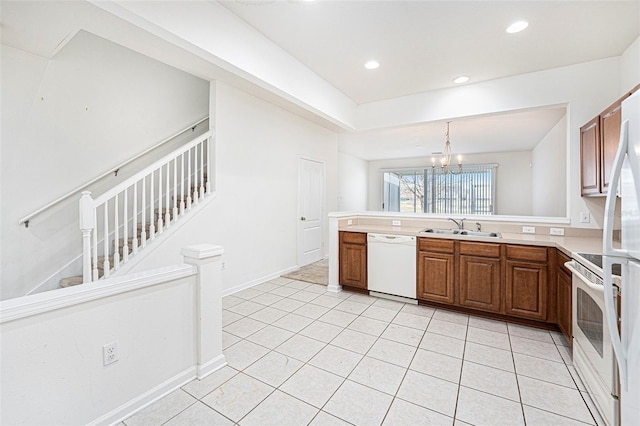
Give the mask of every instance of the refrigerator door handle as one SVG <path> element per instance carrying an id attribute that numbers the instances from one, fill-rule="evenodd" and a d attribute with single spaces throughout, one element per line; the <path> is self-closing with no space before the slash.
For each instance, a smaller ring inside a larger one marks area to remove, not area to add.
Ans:
<path id="1" fill-rule="evenodd" d="M 627 155 L 629 135 L 629 121 L 625 120 L 621 125 L 620 141 L 614 162 L 612 174 L 607 193 L 605 209 L 603 236 L 603 254 L 609 256 L 628 257 L 629 253 L 625 250 L 613 248 L 613 234 L 616 200 L 616 191 L 619 185 L 621 171 L 623 164 L 626 153 Z M 607 275 L 610 270 L 605 269 L 605 276 Z"/>
<path id="2" fill-rule="evenodd" d="M 611 270 L 613 263 L 619 263 L 623 269 L 623 277 L 628 275 L 628 258 L 620 258 L 605 255 L 603 258 L 604 292 L 605 312 L 604 314 L 609 332 L 612 346 L 616 355 L 618 365 L 621 387 L 626 391 L 628 388 L 627 350 L 623 345 L 620 334 L 618 330 L 617 317 L 617 310 L 615 305 L 614 296 L 616 292 L 613 285 Z"/>

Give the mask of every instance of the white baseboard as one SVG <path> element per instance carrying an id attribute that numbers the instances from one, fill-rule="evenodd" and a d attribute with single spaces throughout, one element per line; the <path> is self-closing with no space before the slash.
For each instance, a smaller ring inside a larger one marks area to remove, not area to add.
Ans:
<path id="1" fill-rule="evenodd" d="M 146 392 L 120 406 L 108 413 L 100 417 L 89 423 L 89 425 L 113 425 L 129 417 L 189 382 L 196 377 L 196 367 L 191 367 L 178 374 Z"/>
<path id="2" fill-rule="evenodd" d="M 199 380 L 201 380 L 221 368 L 227 365 L 226 359 L 224 354 L 220 354 L 220 355 L 204 364 L 197 367 L 196 373 Z"/>
<path id="3" fill-rule="evenodd" d="M 222 291 L 222 296 L 224 297 L 238 292 L 243 290 L 263 283 L 270 280 L 281 276 L 297 270 L 300 268 L 296 265 L 268 275 L 262 277 L 230 288 Z"/>

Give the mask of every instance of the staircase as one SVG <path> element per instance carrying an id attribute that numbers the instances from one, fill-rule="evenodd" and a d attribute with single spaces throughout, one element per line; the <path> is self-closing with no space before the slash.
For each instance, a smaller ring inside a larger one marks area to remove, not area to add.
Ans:
<path id="1" fill-rule="evenodd" d="M 115 187 L 94 199 L 88 191 L 82 193 L 80 201 L 80 227 L 83 239 L 82 274 L 61 279 L 59 283 L 62 288 L 95 281 L 113 275 L 122 266 L 144 250 L 148 250 L 163 233 L 179 220 L 183 220 L 198 203 L 211 194 L 210 184 L 208 180 L 210 166 L 209 162 L 210 142 L 213 136 L 211 131 L 200 136 L 159 160 Z"/>

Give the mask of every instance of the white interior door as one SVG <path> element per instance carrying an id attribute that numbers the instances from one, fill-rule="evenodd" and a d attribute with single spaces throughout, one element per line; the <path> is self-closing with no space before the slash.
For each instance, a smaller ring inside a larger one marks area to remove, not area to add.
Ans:
<path id="1" fill-rule="evenodd" d="M 303 266 L 322 259 L 323 255 L 324 190 L 325 179 L 324 172 L 325 166 L 323 162 L 315 161 L 301 158 L 299 161 L 299 181 L 298 185 L 299 191 L 298 240 L 298 265 Z"/>

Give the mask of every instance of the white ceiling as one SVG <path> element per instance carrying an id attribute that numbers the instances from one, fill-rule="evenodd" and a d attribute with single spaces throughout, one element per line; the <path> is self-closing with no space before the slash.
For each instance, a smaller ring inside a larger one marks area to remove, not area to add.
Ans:
<path id="1" fill-rule="evenodd" d="M 640 1 L 397 1 L 269 1 L 251 0 L 223 1 L 219 2 L 359 104 L 454 86 L 452 80 L 459 75 L 470 76 L 468 84 L 620 55 L 640 34 Z M 508 25 L 519 19 L 527 20 L 530 26 L 521 33 L 508 34 L 504 31 Z M 363 64 L 370 59 L 376 59 L 382 64 L 378 70 L 365 70 Z"/>
<path id="2" fill-rule="evenodd" d="M 380 100 L 453 86 L 452 79 L 462 73 L 471 76 L 469 84 L 506 76 L 619 55 L 640 35 L 640 1 L 439 1 L 280 1 L 220 1 L 229 10 L 358 103 Z M 128 25 L 84 1 L 3 1 L 1 21 L 2 43 L 46 57 L 52 57 L 57 47 L 79 30 L 83 29 L 205 78 L 235 78 L 222 73 L 215 66 L 157 38 L 141 29 Z M 459 119 L 452 123 L 451 136 L 454 152 L 469 153 L 530 149 L 562 118 L 565 108 L 555 106 L 547 110 L 525 111 L 497 116 Z M 446 124 L 442 121 L 415 126 L 360 133 L 344 133 L 340 135 L 340 150 L 367 159 L 398 158 L 425 155 L 442 149 Z M 506 25 L 517 19 L 527 19 L 531 25 L 524 32 L 511 35 L 505 33 Z M 381 62 L 379 70 L 370 71 L 363 68 L 364 62 L 372 57 Z M 245 90 L 257 90 L 248 85 Z"/>
<path id="3" fill-rule="evenodd" d="M 640 34 L 640 1 L 327 1 L 224 1 L 220 3 L 359 104 L 455 86 L 452 80 L 461 75 L 470 76 L 468 84 L 621 55 Z M 531 150 L 566 113 L 566 108 L 554 106 L 547 109 L 516 112 L 497 116 L 460 119 L 452 123 L 451 134 L 453 150 L 459 153 L 475 153 Z M 443 149 L 446 122 L 433 122 L 421 125 L 352 134 L 340 134 L 340 151 L 368 160 L 424 156 Z M 522 19 L 529 22 L 529 27 L 520 33 L 508 34 L 505 30 L 510 23 Z M 382 63 L 378 70 L 366 70 L 362 65 L 372 58 Z"/>
<path id="4" fill-rule="evenodd" d="M 528 151 L 535 147 L 566 113 L 566 106 L 552 107 L 497 115 L 456 119 L 450 123 L 450 137 L 453 154 L 468 154 L 511 151 Z M 377 160 L 394 158 L 431 157 L 433 153 L 442 152 L 444 148 L 446 125 L 446 121 L 437 121 L 414 126 L 379 130 L 354 134 L 346 133 L 340 135 L 340 151 L 368 160 Z"/>

